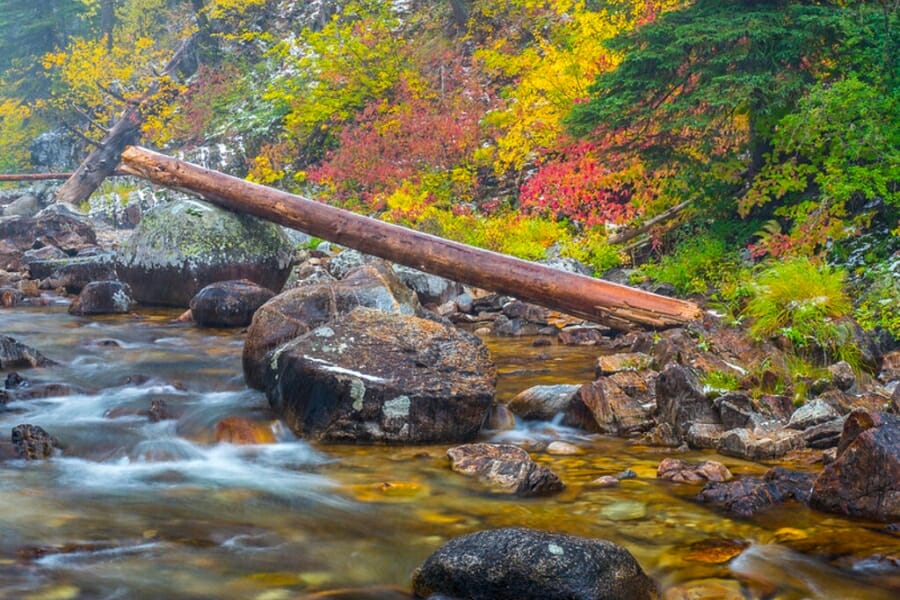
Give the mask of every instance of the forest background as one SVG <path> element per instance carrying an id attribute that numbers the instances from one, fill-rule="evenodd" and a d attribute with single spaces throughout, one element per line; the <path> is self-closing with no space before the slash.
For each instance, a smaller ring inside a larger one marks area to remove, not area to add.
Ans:
<path id="1" fill-rule="evenodd" d="M 853 344 L 855 323 L 895 344 L 900 335 L 900 0 L 852 1 L 768 0 L 450 0 L 444 1 L 294 0 L 0 0 L 0 172 L 31 171 L 30 143 L 40 133 L 61 128 L 85 154 L 128 105 L 154 90 L 143 131 L 143 143 L 170 152 L 221 143 L 237 155 L 233 174 L 427 232 L 532 260 L 573 257 L 599 275 L 627 265 L 632 283 L 662 282 L 677 294 L 699 296 L 734 325 L 746 320 L 758 337 L 776 337 L 813 363 L 859 358 Z M 198 41 L 190 76 L 163 79 L 157 74 L 183 40 L 193 34 Z M 108 183 L 125 202 L 133 183 Z"/>

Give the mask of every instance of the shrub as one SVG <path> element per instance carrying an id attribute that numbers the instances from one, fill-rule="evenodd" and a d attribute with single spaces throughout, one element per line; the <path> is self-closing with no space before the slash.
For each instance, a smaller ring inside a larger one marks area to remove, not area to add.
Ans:
<path id="1" fill-rule="evenodd" d="M 665 256 L 657 263 L 648 263 L 641 268 L 641 274 L 655 280 L 672 284 L 678 294 L 705 294 L 738 272 L 739 258 L 736 252 L 729 250 L 728 245 L 722 238 L 709 235 L 697 235 L 686 239 L 677 245 L 673 253 Z"/>
<path id="2" fill-rule="evenodd" d="M 753 294 L 746 307 L 745 313 L 754 320 L 750 332 L 757 338 L 784 336 L 799 352 L 812 356 L 819 355 L 823 362 L 829 360 L 845 360 L 856 366 L 859 362 L 859 351 L 853 342 L 852 328 L 840 320 L 851 314 L 851 302 L 844 290 L 845 271 L 815 264 L 806 258 L 799 257 L 770 265 L 757 275 L 752 290 Z"/>

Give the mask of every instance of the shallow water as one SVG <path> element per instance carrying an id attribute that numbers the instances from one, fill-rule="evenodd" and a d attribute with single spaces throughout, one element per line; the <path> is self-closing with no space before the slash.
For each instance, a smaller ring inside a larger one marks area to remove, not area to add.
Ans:
<path id="1" fill-rule="evenodd" d="M 312 445 L 294 437 L 270 414 L 264 394 L 244 388 L 240 362 L 242 334 L 170 324 L 176 311 L 143 310 L 136 316 L 85 319 L 68 316 L 62 303 L 52 308 L 0 310 L 0 332 L 39 349 L 61 365 L 20 373 L 32 382 L 67 382 L 80 388 L 81 394 L 12 403 L 0 415 L 0 431 L 22 423 L 38 424 L 62 442 L 63 454 L 45 462 L 5 461 L 0 467 L 0 598 L 295 598 L 321 590 L 386 586 L 381 598 L 402 598 L 414 569 L 446 539 L 485 528 L 518 525 L 609 539 L 626 546 L 672 598 L 896 598 L 900 592 L 900 572 L 880 557 L 899 557 L 900 539 L 884 532 L 883 525 L 843 519 L 793 505 L 777 508 L 750 520 L 736 520 L 690 500 L 700 487 L 656 481 L 656 465 L 671 451 L 583 433 L 550 423 L 529 424 L 510 432 L 484 434 L 483 438 L 524 444 L 537 460 L 555 470 L 569 486 L 560 496 L 524 500 L 493 494 L 449 470 L 444 446 L 406 447 Z M 589 382 L 596 351 L 584 348 L 532 347 L 529 340 L 489 339 L 501 376 L 497 395 L 500 401 L 533 384 Z M 270 422 L 279 443 L 242 447 L 214 442 L 214 425 L 228 415 Z M 767 467 L 722 456 L 693 452 L 679 456 L 685 460 L 717 459 L 737 474 L 761 474 Z M 628 467 L 639 475 L 614 489 L 593 489 L 587 484 L 600 475 L 617 474 Z M 558 458 L 537 450 L 555 438 L 581 446 L 581 455 Z M 180 417 L 151 424 L 145 414 L 153 399 L 163 399 Z M 677 596 L 678 586 L 706 589 L 705 595 Z"/>

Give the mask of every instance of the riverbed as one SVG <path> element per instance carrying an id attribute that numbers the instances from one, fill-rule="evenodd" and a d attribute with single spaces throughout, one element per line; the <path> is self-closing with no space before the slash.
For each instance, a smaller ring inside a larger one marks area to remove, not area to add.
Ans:
<path id="1" fill-rule="evenodd" d="M 22 423 L 38 424 L 59 440 L 63 451 L 48 461 L 6 460 L 0 468 L 0 598 L 253 598 L 275 600 L 343 588 L 371 589 L 371 597 L 403 598 L 414 570 L 432 552 L 449 538 L 492 527 L 525 526 L 611 540 L 627 547 L 671 599 L 688 588 L 708 591 L 702 598 L 896 598 L 900 592 L 900 538 L 880 524 L 845 519 L 789 503 L 750 519 L 736 519 L 692 499 L 700 486 L 657 481 L 655 468 L 666 455 L 692 461 L 721 460 L 736 476 L 761 474 L 769 467 L 701 451 L 680 453 L 570 429 L 551 422 L 520 424 L 512 431 L 485 432 L 482 440 L 512 442 L 529 449 L 536 460 L 556 471 L 568 488 L 549 498 L 522 499 L 497 494 L 450 470 L 445 446 L 343 446 L 310 444 L 291 435 L 270 412 L 264 394 L 244 386 L 241 365 L 243 333 L 172 323 L 179 311 L 143 308 L 131 315 L 86 319 L 69 316 L 64 300 L 52 299 L 49 307 L 0 309 L 0 332 L 40 350 L 60 366 L 19 372 L 32 383 L 65 382 L 77 388 L 75 394 L 10 403 L 0 415 L 0 431 Z M 597 351 L 585 347 L 533 346 L 532 339 L 487 338 L 500 374 L 498 401 L 536 384 L 590 382 Z M 277 444 L 243 446 L 215 442 L 215 424 L 232 415 L 264 422 L 274 430 Z M 616 475 L 628 468 L 638 475 L 613 488 L 594 488 L 589 483 L 601 475 Z M 151 423 L 146 414 L 152 400 L 163 400 L 178 417 Z M 541 450 L 552 440 L 568 441 L 582 450 L 575 456 L 552 456 Z M 792 468 L 815 471 L 822 465 L 793 464 Z"/>

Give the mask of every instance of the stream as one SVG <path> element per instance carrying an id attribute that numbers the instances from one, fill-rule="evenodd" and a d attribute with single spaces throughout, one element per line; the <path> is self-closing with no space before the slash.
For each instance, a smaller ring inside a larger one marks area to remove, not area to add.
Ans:
<path id="1" fill-rule="evenodd" d="M 85 319 L 69 316 L 63 301 L 41 308 L 0 309 L 0 332 L 41 351 L 60 366 L 19 372 L 32 383 L 66 382 L 83 393 L 10 403 L 0 415 L 2 432 L 22 423 L 37 424 L 59 440 L 64 451 L 48 461 L 7 460 L 0 465 L 0 598 L 251 598 L 275 600 L 342 588 L 370 589 L 372 598 L 404 598 L 414 569 L 447 539 L 479 530 L 507 526 L 526 526 L 612 540 L 627 547 L 669 598 L 890 599 L 900 594 L 898 569 L 885 569 L 883 557 L 898 560 L 900 538 L 885 532 L 884 525 L 840 518 L 791 503 L 743 521 L 691 500 L 701 486 L 657 481 L 656 465 L 675 451 L 572 430 L 550 422 L 521 424 L 515 430 L 484 433 L 483 440 L 519 443 L 562 478 L 568 489 L 552 498 L 523 499 L 491 493 L 469 478 L 450 472 L 445 446 L 408 447 L 315 445 L 296 438 L 275 420 L 262 393 L 245 387 L 241 369 L 242 333 L 170 323 L 180 311 L 143 307 L 134 315 Z M 530 339 L 485 339 L 499 368 L 498 401 L 535 384 L 590 382 L 597 351 L 582 347 L 533 347 Z M 214 441 L 215 423 L 232 415 L 272 423 L 278 443 L 243 447 Z M 736 476 L 762 474 L 768 467 L 706 452 L 677 453 L 682 460 L 723 462 Z M 615 475 L 628 468 L 638 475 L 614 488 L 595 489 L 588 484 L 601 475 Z M 556 438 L 580 446 L 583 454 L 552 457 L 539 449 Z M 179 418 L 151 423 L 146 414 L 153 399 L 163 399 Z M 676 595 L 689 588 L 706 590 L 706 595 Z M 797 464 L 789 467 L 814 471 L 822 467 Z M 359 597 L 352 592 L 327 597 Z"/>

